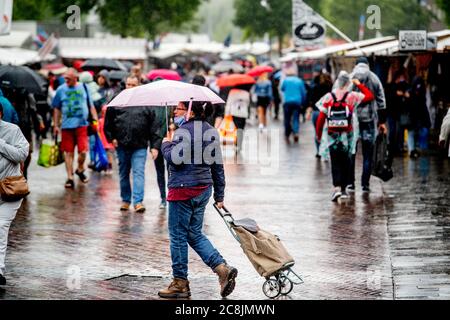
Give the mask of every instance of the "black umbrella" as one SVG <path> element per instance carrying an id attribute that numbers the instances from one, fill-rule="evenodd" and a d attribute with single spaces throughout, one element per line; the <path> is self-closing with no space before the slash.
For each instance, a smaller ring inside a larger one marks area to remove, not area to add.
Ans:
<path id="1" fill-rule="evenodd" d="M 135 64 L 133 62 L 127 61 L 121 61 L 121 62 L 125 67 L 128 70 L 126 71 L 131 71 L 131 69 Z"/>
<path id="2" fill-rule="evenodd" d="M 91 59 L 86 61 L 81 67 L 84 70 L 100 69 L 113 70 L 117 70 L 126 71 L 126 67 L 120 62 L 115 60 L 103 58 L 99 59 Z"/>
<path id="3" fill-rule="evenodd" d="M 109 79 L 113 81 L 121 81 L 125 79 L 129 74 L 128 72 L 124 71 L 120 71 L 114 70 L 116 71 L 110 71 L 109 74 Z"/>
<path id="4" fill-rule="evenodd" d="M 45 90 L 46 82 L 35 72 L 28 67 L 20 66 L 13 66 L 7 65 L 5 66 L 0 66 L 0 86 L 7 89 L 23 89 L 33 94 L 42 94 Z"/>

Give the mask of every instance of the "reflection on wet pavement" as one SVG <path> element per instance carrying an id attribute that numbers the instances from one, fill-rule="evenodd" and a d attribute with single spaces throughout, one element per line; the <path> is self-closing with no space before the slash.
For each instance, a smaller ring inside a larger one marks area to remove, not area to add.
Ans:
<path id="1" fill-rule="evenodd" d="M 300 145 L 280 145 L 280 166 L 276 175 L 262 175 L 259 165 L 226 165 L 227 182 L 226 205 L 237 219 L 248 217 L 255 219 L 262 228 L 279 235 L 296 262 L 294 269 L 305 276 L 305 284 L 295 287 L 289 299 L 446 299 L 450 298 L 449 197 L 449 161 L 433 157 L 426 157 L 412 161 L 407 158 L 394 161 L 396 179 L 382 186 L 380 181 L 372 180 L 373 193 L 365 198 L 358 189 L 354 198 L 337 205 L 331 202 L 331 164 L 315 160 L 311 125 L 304 124 Z M 93 173 L 89 185 L 77 185 L 75 191 L 64 190 L 64 167 L 43 169 L 33 165 L 30 174 L 32 193 L 21 209 L 11 230 L 7 261 L 9 285 L 0 294 L 2 299 L 157 299 L 157 292 L 170 282 L 170 260 L 166 212 L 158 209 L 159 197 L 153 163 L 147 167 L 145 204 L 149 210 L 145 214 L 121 213 L 117 176 L 103 176 Z M 266 299 L 261 289 L 265 279 L 260 278 L 240 249 L 213 208 L 209 205 L 205 220 L 205 232 L 227 260 L 239 269 L 236 289 L 229 299 Z M 193 299 L 220 299 L 218 282 L 215 276 L 192 250 L 190 256 L 190 278 Z"/>

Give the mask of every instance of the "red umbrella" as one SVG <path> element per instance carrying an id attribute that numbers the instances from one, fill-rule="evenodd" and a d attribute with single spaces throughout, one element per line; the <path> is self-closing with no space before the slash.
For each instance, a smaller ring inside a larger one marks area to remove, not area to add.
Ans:
<path id="1" fill-rule="evenodd" d="M 167 80 L 181 81 L 182 77 L 175 71 L 167 69 L 156 69 L 151 71 L 147 74 L 147 78 L 152 81 L 159 77 L 160 78 Z"/>
<path id="2" fill-rule="evenodd" d="M 233 87 L 243 85 L 251 85 L 256 83 L 255 79 L 252 77 L 248 75 L 240 74 L 231 74 L 233 75 L 224 76 L 220 78 L 217 80 L 217 84 L 220 88 L 229 87 Z"/>
<path id="3" fill-rule="evenodd" d="M 54 63 L 52 64 L 48 64 L 42 67 L 42 73 L 46 75 L 50 72 L 51 72 L 56 75 L 60 75 L 65 73 L 68 69 L 68 67 L 61 63 Z"/>
<path id="4" fill-rule="evenodd" d="M 258 77 L 265 73 L 271 73 L 275 70 L 272 67 L 268 66 L 258 66 L 250 70 L 247 74 L 250 76 L 254 77 Z"/>

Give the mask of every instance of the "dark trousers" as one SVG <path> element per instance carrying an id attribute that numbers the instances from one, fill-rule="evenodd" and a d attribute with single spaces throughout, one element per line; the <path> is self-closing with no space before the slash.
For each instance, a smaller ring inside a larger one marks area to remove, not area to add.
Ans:
<path id="1" fill-rule="evenodd" d="M 157 180 L 161 198 L 162 201 L 166 201 L 167 196 L 166 195 L 166 175 L 165 177 L 166 168 L 163 154 L 162 153 L 160 149 L 156 160 L 155 161 L 155 167 L 157 175 Z"/>
<path id="2" fill-rule="evenodd" d="M 332 173 L 333 183 L 334 187 L 341 187 L 342 192 L 345 192 L 347 186 L 349 183 L 350 179 L 351 161 L 352 163 L 351 155 L 348 151 L 348 149 L 340 145 L 336 146 L 332 146 L 330 149 L 330 154 L 332 169 Z"/>
<path id="3" fill-rule="evenodd" d="M 246 126 L 246 118 L 236 117 L 233 116 L 233 121 L 237 129 L 237 144 L 238 150 L 241 150 L 243 142 L 244 135 L 244 131 Z"/>
<path id="4" fill-rule="evenodd" d="M 362 140 L 361 142 L 362 146 L 363 158 L 363 172 L 361 180 L 361 185 L 364 187 L 370 187 L 370 179 L 372 171 L 373 163 L 374 143 L 370 141 L 366 141 Z M 356 155 L 353 154 L 351 164 L 350 184 L 355 185 L 355 169 Z"/>
<path id="5" fill-rule="evenodd" d="M 296 104 L 292 103 L 285 103 L 284 106 L 284 120 L 285 132 L 285 136 L 289 138 L 293 132 L 295 136 L 299 134 L 299 127 L 300 125 L 299 120 L 301 108 L 301 105 Z"/>
<path id="6" fill-rule="evenodd" d="M 372 123 L 360 123 L 360 142 L 362 147 L 363 159 L 363 173 L 361 179 L 361 183 L 362 187 L 370 187 L 370 180 L 372 172 L 373 164 L 373 160 L 375 145 L 375 141 L 376 129 L 375 124 L 371 122 Z M 356 154 L 352 158 L 351 176 L 350 184 L 355 185 L 355 170 Z"/>

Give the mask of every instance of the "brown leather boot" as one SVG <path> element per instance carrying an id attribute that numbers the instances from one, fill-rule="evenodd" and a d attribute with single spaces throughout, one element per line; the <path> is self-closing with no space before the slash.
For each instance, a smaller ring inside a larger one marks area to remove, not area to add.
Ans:
<path id="1" fill-rule="evenodd" d="M 189 298 L 191 295 L 189 285 L 189 281 L 187 280 L 179 279 L 175 278 L 167 289 L 161 290 L 158 294 L 161 298 L 172 299 L 185 298 Z"/>
<path id="2" fill-rule="evenodd" d="M 232 293 L 235 287 L 235 278 L 236 278 L 238 274 L 238 270 L 236 268 L 228 266 L 227 264 L 222 264 L 220 265 L 214 269 L 214 271 L 219 277 L 219 281 L 221 288 L 221 289 L 220 293 L 222 297 L 226 297 Z"/>

